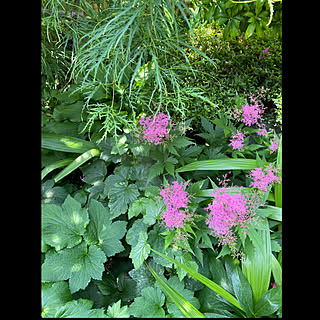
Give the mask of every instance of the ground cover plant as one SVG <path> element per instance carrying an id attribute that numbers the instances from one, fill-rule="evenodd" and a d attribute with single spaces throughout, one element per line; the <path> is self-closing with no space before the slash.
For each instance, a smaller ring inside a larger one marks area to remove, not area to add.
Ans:
<path id="1" fill-rule="evenodd" d="M 210 3 L 156 0 L 152 1 L 42 1 L 42 39 L 41 230 L 41 317 L 125 318 L 134 317 L 172 318 L 189 317 L 203 318 L 282 317 L 282 142 L 281 61 L 278 56 L 282 50 L 278 32 L 280 1 L 257 1 L 240 7 L 233 1 L 218 1 L 220 11 Z M 216 71 L 216 76 L 223 75 L 233 49 L 243 45 L 243 41 L 252 42 L 251 51 L 245 46 L 247 60 L 251 53 L 254 71 L 241 69 L 241 89 L 231 75 L 222 78 L 218 86 L 197 81 L 206 67 Z M 233 25 L 223 16 L 244 16 L 242 23 Z M 228 81 L 234 84 L 234 100 L 225 98 L 230 92 Z M 208 51 L 199 39 L 204 37 L 213 44 Z M 264 68 L 272 79 L 261 79 L 261 72 Z M 258 18 L 247 21 L 253 11 Z M 219 57 L 215 46 L 222 48 Z M 187 75 L 192 80 L 186 85 Z"/>

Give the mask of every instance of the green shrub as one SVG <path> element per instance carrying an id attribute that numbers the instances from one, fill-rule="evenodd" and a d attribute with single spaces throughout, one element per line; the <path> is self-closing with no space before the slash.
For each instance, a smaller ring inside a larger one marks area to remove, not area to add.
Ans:
<path id="1" fill-rule="evenodd" d="M 211 104 L 201 99 L 194 98 L 186 101 L 187 117 L 194 117 L 196 122 L 200 123 L 200 115 L 213 119 L 216 115 L 216 110 L 225 111 L 232 109 L 235 105 L 244 103 L 249 92 L 255 93 L 263 87 L 268 89 L 267 94 L 263 102 L 266 107 L 270 109 L 274 108 L 274 103 L 272 99 L 276 98 L 281 90 L 282 80 L 282 45 L 281 41 L 270 36 L 263 38 L 252 37 L 247 40 L 242 36 L 236 38 L 228 41 L 223 38 L 222 30 L 211 27 L 202 28 L 204 29 L 199 28 L 194 31 L 194 39 L 191 44 L 215 61 L 216 69 L 211 66 L 199 55 L 194 51 L 189 51 L 187 55 L 196 71 L 196 76 L 187 71 L 184 76 L 185 86 L 190 88 L 197 87 L 205 93 L 205 97 L 212 102 Z M 264 53 L 265 48 L 269 48 L 268 53 Z"/>

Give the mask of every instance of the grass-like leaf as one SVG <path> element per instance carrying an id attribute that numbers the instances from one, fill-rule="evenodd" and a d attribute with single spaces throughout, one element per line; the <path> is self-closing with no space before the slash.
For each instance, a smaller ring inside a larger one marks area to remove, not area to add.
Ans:
<path id="1" fill-rule="evenodd" d="M 187 318 L 206 318 L 204 314 L 203 314 L 198 310 L 189 302 L 184 298 L 177 292 L 168 284 L 146 263 L 147 266 L 151 273 L 167 295 L 168 295 L 181 311 Z"/>
<path id="2" fill-rule="evenodd" d="M 223 159 L 203 160 L 194 162 L 182 167 L 175 170 L 177 172 L 181 172 L 199 170 L 251 170 L 260 167 L 255 159 L 241 159 L 225 158 Z M 263 162 L 263 165 L 267 165 L 269 162 Z"/>
<path id="3" fill-rule="evenodd" d="M 92 158 L 96 156 L 99 156 L 101 152 L 99 149 L 93 148 L 95 149 L 91 149 L 85 152 L 78 157 L 70 164 L 57 175 L 54 178 L 55 183 L 59 181 L 66 176 L 72 172 L 86 162 Z"/>
<path id="4" fill-rule="evenodd" d="M 225 299 L 241 310 L 243 311 L 243 309 L 237 299 L 233 296 L 227 291 L 217 284 L 206 277 L 197 272 L 191 268 L 186 266 L 179 262 L 155 250 L 150 247 L 150 249 L 160 256 L 173 263 L 177 266 L 184 270 L 192 276 L 192 277 L 201 282 L 214 291 L 220 295 Z"/>

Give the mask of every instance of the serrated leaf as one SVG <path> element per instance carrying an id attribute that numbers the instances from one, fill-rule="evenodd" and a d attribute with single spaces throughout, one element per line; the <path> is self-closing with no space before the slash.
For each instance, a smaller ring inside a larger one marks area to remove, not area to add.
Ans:
<path id="1" fill-rule="evenodd" d="M 200 116 L 201 118 L 201 124 L 204 129 L 209 133 L 213 134 L 214 132 L 213 124 L 208 120 L 202 116 Z"/>
<path id="2" fill-rule="evenodd" d="M 184 282 L 180 280 L 179 280 L 177 276 L 173 276 L 168 279 L 167 282 L 168 285 L 177 292 L 185 299 L 196 308 L 199 308 L 200 306 L 199 300 L 195 297 L 194 296 L 194 292 L 184 288 Z M 174 317 L 172 318 L 179 318 L 183 317 L 183 315 L 181 311 L 177 305 L 170 299 L 167 303 L 168 312 Z"/>
<path id="3" fill-rule="evenodd" d="M 108 307 L 107 312 L 107 317 L 112 318 L 129 318 L 130 315 L 127 309 L 128 309 L 128 306 L 125 306 L 121 307 L 121 300 L 119 300 L 111 306 Z"/>
<path id="4" fill-rule="evenodd" d="M 42 235 L 44 242 L 54 247 L 58 251 L 66 247 L 70 248 L 78 244 L 83 240 L 81 236 L 85 233 L 85 229 L 89 221 L 87 210 L 81 208 L 81 204 L 68 195 L 61 207 L 54 204 L 42 204 Z"/>
<path id="5" fill-rule="evenodd" d="M 71 301 L 60 307 L 55 315 L 55 318 L 106 318 L 106 316 L 103 309 L 91 309 L 93 305 L 93 301 L 85 299 L 79 298 L 81 299 Z"/>
<path id="6" fill-rule="evenodd" d="M 194 142 L 190 141 L 190 139 L 184 136 L 178 136 L 175 140 L 174 138 L 173 144 L 175 148 L 180 148 L 185 147 L 191 144 L 194 144 Z"/>
<path id="7" fill-rule="evenodd" d="M 81 289 L 85 289 L 92 277 L 94 279 L 101 280 L 102 274 L 104 270 L 104 264 L 106 261 L 106 257 L 102 250 L 96 246 L 88 246 L 83 242 L 75 247 L 68 249 L 64 249 L 58 252 L 55 252 L 50 255 L 46 254 L 46 258 L 42 266 L 42 281 L 54 281 L 69 280 L 69 286 L 71 294 Z"/>
<path id="8" fill-rule="evenodd" d="M 128 205 L 128 204 L 132 203 L 137 199 L 140 194 L 136 185 L 134 184 L 129 184 L 129 185 L 125 182 L 119 182 L 112 186 L 111 190 L 110 190 L 108 195 L 109 197 L 109 201 L 108 205 L 110 209 L 110 212 L 112 219 L 127 211 Z"/>
<path id="9" fill-rule="evenodd" d="M 150 167 L 149 171 L 148 180 L 146 181 L 151 181 L 154 177 L 158 176 L 163 172 L 165 165 L 163 162 L 158 161 Z"/>
<path id="10" fill-rule="evenodd" d="M 150 253 L 150 249 L 146 246 L 148 237 L 147 233 L 144 231 L 140 231 L 139 234 L 139 238 L 137 243 L 133 248 L 132 246 L 130 254 L 128 257 L 132 259 L 133 266 L 134 264 L 135 269 L 138 269 L 140 267 L 144 260 L 146 260 Z"/>
<path id="11" fill-rule="evenodd" d="M 67 302 L 73 299 L 68 286 L 68 283 L 64 281 L 52 283 L 41 283 L 41 316 L 44 318 L 53 318 L 60 306 L 64 305 Z"/>
<path id="12" fill-rule="evenodd" d="M 130 315 L 133 315 L 138 318 L 165 318 L 165 312 L 162 307 L 165 301 L 165 296 L 159 288 L 148 287 L 141 290 L 142 296 L 135 298 L 133 303 L 130 306 L 128 311 Z"/>
<path id="13" fill-rule="evenodd" d="M 86 231 L 85 238 L 88 244 L 95 244 L 102 248 L 108 258 L 124 250 L 124 248 L 120 240 L 125 235 L 127 222 L 125 221 L 120 221 L 112 222 L 111 217 L 109 212 L 109 208 L 104 207 L 101 203 L 91 198 L 88 209 L 90 218 L 90 222 L 88 226 Z"/>
<path id="14" fill-rule="evenodd" d="M 106 175 L 107 174 L 107 170 L 106 165 L 104 161 L 100 159 L 97 159 L 97 160 L 88 165 L 87 165 L 82 168 L 80 168 L 84 176 L 83 181 L 87 183 L 92 184 L 98 181 L 102 181 Z"/>

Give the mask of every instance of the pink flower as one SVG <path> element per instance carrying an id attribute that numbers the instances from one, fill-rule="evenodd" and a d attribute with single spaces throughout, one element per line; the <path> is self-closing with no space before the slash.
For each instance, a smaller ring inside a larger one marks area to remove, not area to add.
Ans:
<path id="1" fill-rule="evenodd" d="M 270 54 L 270 52 L 268 52 L 269 48 L 268 46 L 260 55 L 259 58 L 262 59 L 265 54 Z"/>
<path id="2" fill-rule="evenodd" d="M 145 117 L 147 118 L 141 117 L 139 122 L 142 127 L 140 130 L 140 135 L 137 137 L 141 140 L 145 140 L 156 145 L 163 143 L 168 138 L 171 122 L 169 121 L 169 117 L 161 112 L 159 112 L 156 116 L 150 117 L 152 116 Z"/>
<path id="3" fill-rule="evenodd" d="M 267 136 L 268 134 L 267 130 L 263 127 L 261 128 L 259 128 L 258 132 L 257 130 L 257 135 L 262 136 Z"/>
<path id="4" fill-rule="evenodd" d="M 278 150 L 280 141 L 276 136 L 272 141 L 272 143 L 269 147 L 270 153 L 272 153 Z"/>
<path id="5" fill-rule="evenodd" d="M 183 228 L 184 222 L 188 220 L 192 215 L 187 213 L 187 210 L 182 210 L 187 208 L 187 206 L 190 201 L 190 196 L 185 189 L 187 184 L 182 182 L 179 185 L 178 181 L 173 181 L 171 185 L 166 186 L 165 188 L 161 189 L 160 194 L 166 206 L 166 210 L 162 212 L 162 222 L 164 222 L 167 229 L 172 228 Z"/>
<path id="6" fill-rule="evenodd" d="M 247 199 L 245 195 L 241 194 L 241 189 L 238 189 L 238 193 L 234 194 L 228 193 L 228 189 L 224 187 L 214 189 L 213 193 L 214 199 L 205 210 L 209 211 L 206 222 L 207 226 L 212 229 L 222 245 L 230 245 L 232 250 L 235 251 L 235 247 L 237 238 L 231 228 L 239 225 L 245 236 L 246 234 L 245 230 L 249 228 L 249 223 L 252 223 L 252 218 L 255 213 L 251 211 L 248 207 Z"/>
<path id="7" fill-rule="evenodd" d="M 254 181 L 249 184 L 249 187 L 255 187 L 261 190 L 266 192 L 269 185 L 271 185 L 273 182 L 280 183 L 281 179 L 279 175 L 279 171 L 270 164 L 270 165 L 264 168 L 264 169 L 260 168 L 256 168 L 250 171 L 249 175 L 247 176 L 249 177 Z"/>
<path id="8" fill-rule="evenodd" d="M 277 286 L 275 282 L 271 282 L 271 286 L 272 288 L 277 287 Z"/>
<path id="9" fill-rule="evenodd" d="M 261 115 L 264 111 L 259 104 L 256 104 L 252 105 L 246 104 L 246 105 L 242 107 L 243 111 L 242 117 L 244 117 L 240 120 L 246 124 L 246 125 L 251 126 L 254 124 L 256 124 L 258 121 L 259 120 L 263 121 L 263 119 Z"/>
<path id="10" fill-rule="evenodd" d="M 232 139 L 230 141 L 231 143 L 227 145 L 234 147 L 233 148 L 233 150 L 241 150 L 241 149 L 243 146 L 244 139 L 245 137 L 244 133 L 241 132 L 237 130 L 236 132 L 232 134 Z"/>

